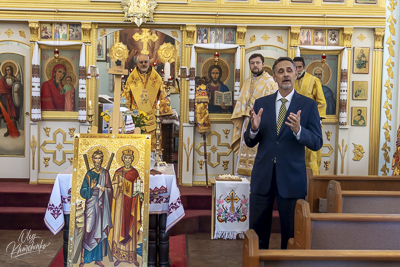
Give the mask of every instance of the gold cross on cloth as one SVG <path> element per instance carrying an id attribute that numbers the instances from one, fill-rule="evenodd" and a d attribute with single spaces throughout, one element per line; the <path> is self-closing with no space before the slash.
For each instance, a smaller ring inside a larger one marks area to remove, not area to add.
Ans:
<path id="1" fill-rule="evenodd" d="M 228 203 L 230 202 L 231 204 L 230 211 L 233 212 L 234 212 L 234 202 L 238 202 L 240 199 L 236 196 L 235 198 L 235 193 L 233 190 L 229 193 L 229 197 L 228 195 L 224 200 Z"/>
<path id="2" fill-rule="evenodd" d="M 285 118 L 286 113 L 287 111 L 285 103 L 289 100 L 282 98 L 280 100 L 282 103 L 279 112 L 277 123 L 277 135 L 279 134 L 282 124 Z"/>
<path id="3" fill-rule="evenodd" d="M 147 50 L 148 44 L 151 41 L 156 42 L 154 41 L 158 40 L 158 36 L 156 34 L 152 34 L 152 35 L 149 33 L 150 29 L 142 29 L 141 35 L 140 33 L 136 33 L 131 37 L 136 41 L 141 41 L 143 44 L 143 50 L 140 52 L 147 55 L 149 54 L 149 50 Z"/>

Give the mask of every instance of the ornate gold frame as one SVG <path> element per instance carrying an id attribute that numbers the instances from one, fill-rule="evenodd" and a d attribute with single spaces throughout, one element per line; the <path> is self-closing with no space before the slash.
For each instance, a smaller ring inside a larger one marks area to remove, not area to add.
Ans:
<path id="1" fill-rule="evenodd" d="M 341 48 L 336 49 L 338 50 L 323 51 L 326 55 L 337 55 L 338 57 L 337 77 L 337 81 L 336 108 L 336 114 L 334 115 L 327 115 L 325 120 L 324 118 L 323 123 L 338 123 L 339 119 L 339 101 L 341 70 L 342 59 L 343 49 Z M 307 55 L 318 54 L 319 50 L 312 50 L 300 48 L 301 50 L 301 55 Z M 319 52 L 321 52 L 322 55 L 322 51 Z"/>

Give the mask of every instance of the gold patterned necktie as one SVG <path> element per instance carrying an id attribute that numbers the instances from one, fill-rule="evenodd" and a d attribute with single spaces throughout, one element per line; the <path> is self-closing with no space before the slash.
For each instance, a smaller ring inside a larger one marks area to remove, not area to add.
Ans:
<path id="1" fill-rule="evenodd" d="M 285 103 L 289 100 L 282 98 L 280 100 L 282 103 L 279 112 L 277 123 L 277 135 L 279 135 L 279 133 L 287 111 Z"/>

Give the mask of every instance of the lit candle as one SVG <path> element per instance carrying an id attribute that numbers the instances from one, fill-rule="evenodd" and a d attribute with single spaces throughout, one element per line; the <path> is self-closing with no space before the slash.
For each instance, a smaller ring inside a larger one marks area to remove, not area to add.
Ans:
<path id="1" fill-rule="evenodd" d="M 164 66 L 165 75 L 164 76 L 164 81 L 168 81 L 168 77 L 170 77 L 170 63 L 168 62 L 166 62 Z"/>
<path id="2" fill-rule="evenodd" d="M 157 65 L 156 61 L 155 63 L 154 61 L 153 66 L 156 67 Z"/>
<path id="3" fill-rule="evenodd" d="M 89 109 L 88 113 L 89 115 L 93 115 L 92 111 L 92 107 L 91 100 L 89 100 Z"/>
<path id="4" fill-rule="evenodd" d="M 219 53 L 217 52 L 215 52 L 214 55 L 215 58 L 219 58 Z"/>
<path id="5" fill-rule="evenodd" d="M 158 100 L 157 103 L 156 112 L 156 116 L 160 116 L 160 100 Z"/>

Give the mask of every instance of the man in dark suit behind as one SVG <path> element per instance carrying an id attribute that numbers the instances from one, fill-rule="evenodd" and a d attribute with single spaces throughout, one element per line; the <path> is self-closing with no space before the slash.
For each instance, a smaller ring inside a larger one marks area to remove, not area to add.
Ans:
<path id="1" fill-rule="evenodd" d="M 274 94 L 260 98 L 255 101 L 254 108 L 250 110 L 251 120 L 244 135 L 247 146 L 252 147 L 259 143 L 259 146 L 251 176 L 250 217 L 250 228 L 255 230 L 259 237 L 260 248 L 265 249 L 269 248 L 273 203 L 276 196 L 277 200 L 281 227 L 281 248 L 286 250 L 288 239 L 294 236 L 294 211 L 297 199 L 304 199 L 307 193 L 307 185 L 305 155 L 305 147 L 315 151 L 319 150 L 323 144 L 319 115 L 316 102 L 295 92 L 294 85 L 297 75 L 295 64 L 289 57 L 281 57 L 274 62 L 273 69 L 274 79 L 278 86 L 278 91 Z"/>

